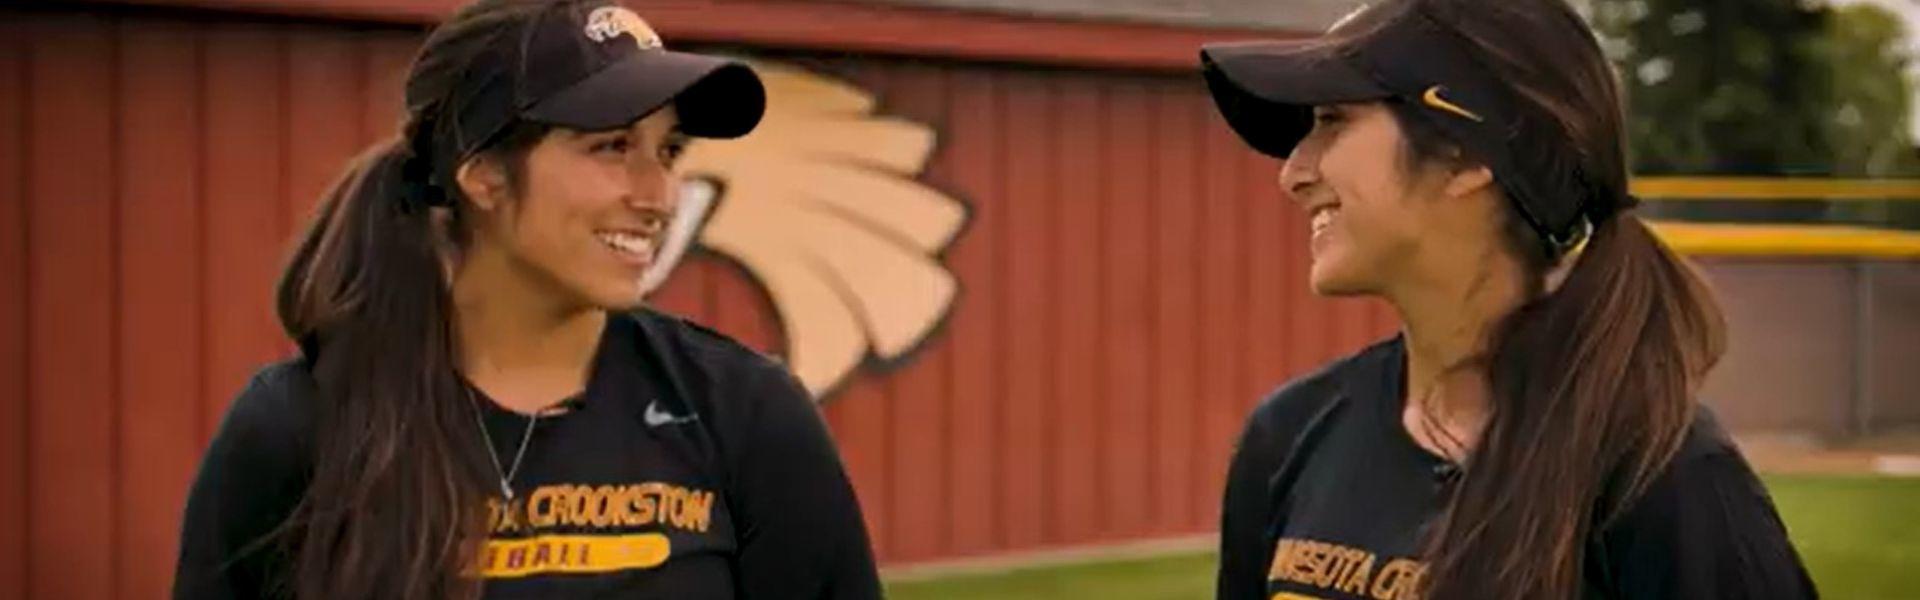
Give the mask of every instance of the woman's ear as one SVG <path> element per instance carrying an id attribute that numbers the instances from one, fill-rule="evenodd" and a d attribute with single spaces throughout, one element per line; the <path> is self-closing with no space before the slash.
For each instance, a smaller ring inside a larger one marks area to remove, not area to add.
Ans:
<path id="1" fill-rule="evenodd" d="M 491 212 L 506 202 L 510 193 L 510 185 L 504 169 L 497 161 L 476 157 L 466 161 L 456 170 L 455 179 L 463 195 L 472 202 L 481 211 Z"/>
<path id="2" fill-rule="evenodd" d="M 1480 193 L 1494 185 L 1494 179 L 1489 168 L 1484 166 L 1468 164 L 1454 169 L 1446 182 L 1445 191 L 1449 197 L 1466 197 Z"/>

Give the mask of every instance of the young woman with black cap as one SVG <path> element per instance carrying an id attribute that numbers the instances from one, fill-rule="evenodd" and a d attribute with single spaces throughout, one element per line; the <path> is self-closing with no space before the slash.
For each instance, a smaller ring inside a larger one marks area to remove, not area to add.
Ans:
<path id="1" fill-rule="evenodd" d="M 1337 25 L 1321 40 L 1209 45 L 1201 58 L 1217 107 L 1243 139 L 1265 154 L 1286 158 L 1280 185 L 1310 215 L 1311 287 L 1322 295 L 1372 295 L 1390 302 L 1406 325 L 1403 334 L 1283 386 L 1251 416 L 1232 462 L 1225 498 L 1218 589 L 1221 599 L 1286 598 L 1802 598 L 1816 594 L 1763 488 L 1725 433 L 1692 396 L 1724 345 L 1723 321 L 1708 288 L 1632 211 L 1618 85 L 1590 29 L 1562 0 L 1383 0 Z"/>
<path id="2" fill-rule="evenodd" d="M 235 401 L 208 451 L 188 501 L 175 589 L 178 598 L 876 598 L 879 589 L 859 507 L 812 399 L 779 365 L 708 330 L 641 308 L 641 281 L 674 211 L 673 163 L 687 137 L 736 137 L 751 131 L 762 115 L 765 91 L 747 66 L 668 50 L 638 16 L 608 0 L 480 0 L 432 32 L 408 74 L 403 132 L 354 162 L 324 201 L 283 275 L 278 292 L 278 316 L 301 354 L 261 371 Z"/>

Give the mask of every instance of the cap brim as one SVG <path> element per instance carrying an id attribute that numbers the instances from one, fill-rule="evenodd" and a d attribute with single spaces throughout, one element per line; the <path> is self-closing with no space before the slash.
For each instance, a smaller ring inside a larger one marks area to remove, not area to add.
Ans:
<path id="1" fill-rule="evenodd" d="M 583 130 L 602 130 L 625 126 L 671 103 L 676 106 L 681 131 L 691 136 L 713 138 L 736 138 L 753 131 L 765 112 L 765 90 L 758 76 L 745 64 L 716 57 L 666 51 L 649 51 L 631 56 L 530 107 L 524 114 L 529 120 Z"/>
<path id="2" fill-rule="evenodd" d="M 1285 159 L 1313 127 L 1312 106 L 1387 98 L 1392 94 L 1340 54 L 1341 45 L 1316 41 L 1296 42 L 1265 41 L 1210 44 L 1201 50 L 1202 70 L 1217 108 L 1240 137 L 1260 152 Z"/>

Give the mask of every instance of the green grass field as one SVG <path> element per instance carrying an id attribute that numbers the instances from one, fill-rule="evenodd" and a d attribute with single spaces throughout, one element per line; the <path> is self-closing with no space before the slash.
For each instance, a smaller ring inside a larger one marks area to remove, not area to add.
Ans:
<path id="1" fill-rule="evenodd" d="M 1907 600 L 1920 595 L 1920 480 L 1856 476 L 1775 476 L 1766 480 L 1795 542 L 1824 597 L 1842 600 Z M 889 597 L 899 600 L 999 600 L 1089 598 L 1120 600 L 1182 600 L 1211 597 L 1212 554 L 1202 553 L 1147 559 L 1019 570 L 1003 573 L 889 584 Z"/>
<path id="2" fill-rule="evenodd" d="M 1796 545 L 1824 597 L 1845 600 L 1901 600 L 1920 597 L 1920 478 L 1883 478 L 1863 476 L 1768 477 L 1769 488 Z"/>

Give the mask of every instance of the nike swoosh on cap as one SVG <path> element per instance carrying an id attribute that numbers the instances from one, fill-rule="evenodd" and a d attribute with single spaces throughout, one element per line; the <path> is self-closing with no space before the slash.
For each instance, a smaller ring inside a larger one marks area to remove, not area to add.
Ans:
<path id="1" fill-rule="evenodd" d="M 1444 86 L 1436 85 L 1427 89 L 1422 95 L 1422 101 L 1430 107 L 1455 114 L 1462 117 L 1478 122 L 1485 121 L 1481 116 L 1444 98 L 1440 94 Z"/>

